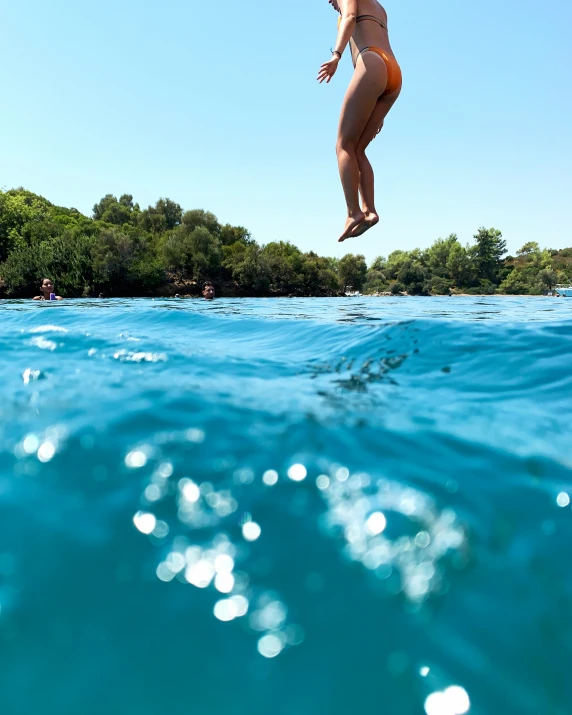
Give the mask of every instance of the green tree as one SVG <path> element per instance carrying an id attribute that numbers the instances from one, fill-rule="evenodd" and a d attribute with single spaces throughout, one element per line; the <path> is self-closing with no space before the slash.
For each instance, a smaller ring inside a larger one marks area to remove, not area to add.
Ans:
<path id="1" fill-rule="evenodd" d="M 338 283 L 338 276 L 331 263 L 328 259 L 321 257 L 314 252 L 304 253 L 304 261 L 302 270 L 304 278 L 304 292 L 310 295 L 331 295 L 337 293 Z"/>
<path id="2" fill-rule="evenodd" d="M 220 227 L 219 238 L 222 246 L 230 246 L 237 242 L 248 244 L 252 243 L 252 237 L 250 233 L 246 228 L 239 226 L 232 226 L 229 224 Z"/>
<path id="3" fill-rule="evenodd" d="M 429 295 L 449 295 L 451 290 L 451 279 L 438 276 L 434 276 L 426 282 L 423 289 L 423 292 Z"/>
<path id="4" fill-rule="evenodd" d="M 285 295 L 304 294 L 304 274 L 303 270 L 305 261 L 302 252 L 290 242 L 279 242 L 272 242 L 263 247 L 262 253 L 269 267 L 272 278 L 270 287 L 271 293 Z"/>
<path id="5" fill-rule="evenodd" d="M 538 243 L 532 241 L 526 243 L 517 253 L 517 257 L 529 257 L 534 255 L 540 253 L 540 247 Z"/>
<path id="6" fill-rule="evenodd" d="M 542 269 L 538 274 L 538 279 L 543 289 L 548 290 L 552 290 L 558 283 L 558 275 L 554 270 L 550 269 Z"/>
<path id="7" fill-rule="evenodd" d="M 474 256 L 479 280 L 488 280 L 493 284 L 497 281 L 501 265 L 501 258 L 506 252 L 506 243 L 502 238 L 502 233 L 494 228 L 488 229 L 480 228 L 478 232 L 474 237 L 476 241 Z"/>
<path id="8" fill-rule="evenodd" d="M 189 240 L 189 235 L 184 231 L 173 231 L 165 237 L 165 239 L 161 245 L 161 253 L 165 267 L 169 270 L 184 274 L 191 273 L 193 264 L 193 258 L 192 247 Z"/>
<path id="9" fill-rule="evenodd" d="M 222 262 L 223 266 L 230 274 L 233 280 L 245 291 L 263 295 L 268 292 L 271 280 L 271 274 L 268 262 L 261 248 L 255 243 L 246 244 L 241 241 L 237 241 L 230 246 L 226 245 L 222 248 L 223 257 Z"/>
<path id="10" fill-rule="evenodd" d="M 512 270 L 499 286 L 499 292 L 511 295 L 525 295 L 529 294 L 531 286 L 525 271 L 517 267 Z"/>
<path id="11" fill-rule="evenodd" d="M 457 242 L 451 246 L 447 262 L 447 272 L 454 285 L 460 287 L 467 286 L 470 281 L 471 269 L 469 256 L 466 248 Z"/>
<path id="12" fill-rule="evenodd" d="M 432 276 L 436 276 L 444 278 L 449 276 L 449 271 L 448 267 L 449 259 L 453 250 L 461 246 L 458 242 L 458 238 L 456 234 L 452 234 L 445 239 L 438 238 L 432 246 L 426 251 L 425 260 L 426 265 Z"/>
<path id="13" fill-rule="evenodd" d="M 6 260 L 0 267 L 1 280 L 4 285 L 7 295 L 17 297 L 35 295 L 41 280 L 38 251 L 31 251 L 26 242 L 20 238 L 16 239 Z"/>
<path id="14" fill-rule="evenodd" d="M 194 280 L 200 280 L 213 277 L 220 267 L 220 243 L 217 237 L 210 232 L 205 226 L 199 226 L 191 230 L 187 235 L 188 244 L 192 257 L 192 272 Z"/>
<path id="15" fill-rule="evenodd" d="M 97 282 L 109 287 L 115 284 L 121 289 L 129 282 L 129 276 L 135 256 L 135 247 L 132 239 L 117 229 L 108 229 L 103 231 L 92 247 L 92 255 L 93 267 Z"/>
<path id="16" fill-rule="evenodd" d="M 413 260 L 409 258 L 401 264 L 397 277 L 398 281 L 406 287 L 407 292 L 413 295 L 421 295 L 424 291 L 424 287 L 427 276 L 427 272 L 421 262 Z"/>
<path id="17" fill-rule="evenodd" d="M 38 257 L 39 272 L 42 277 L 48 276 L 55 282 L 58 292 L 65 296 L 87 296 L 93 291 L 94 275 L 91 254 L 96 239 L 92 236 L 81 233 L 67 231 L 62 234 L 42 243 L 39 248 Z"/>
<path id="18" fill-rule="evenodd" d="M 410 255 L 408 251 L 396 250 L 389 255 L 383 271 L 389 280 L 395 280 L 404 263 L 410 260 Z"/>
<path id="19" fill-rule="evenodd" d="M 15 246 L 24 226 L 34 221 L 40 221 L 46 218 L 49 214 L 52 204 L 42 197 L 20 188 L 7 191 L 0 191 L 0 262 L 4 261 Z"/>
<path id="20" fill-rule="evenodd" d="M 170 231 L 180 226 L 182 222 L 183 211 L 180 205 L 169 199 L 160 198 L 156 203 L 154 207 L 150 206 L 139 214 L 138 221 L 142 229 L 150 233 L 159 234 Z"/>
<path id="21" fill-rule="evenodd" d="M 202 227 L 207 229 L 211 235 L 218 237 L 220 232 L 220 225 L 215 215 L 211 212 L 200 209 L 194 209 L 184 213 L 182 219 L 182 223 L 185 229 L 190 233 L 196 228 Z"/>
<path id="22" fill-rule="evenodd" d="M 361 291 L 366 281 L 367 273 L 367 265 L 363 255 L 348 254 L 340 259 L 338 267 L 339 285 L 342 290 L 350 286 L 355 290 Z"/>
<path id="23" fill-rule="evenodd" d="M 99 220 L 107 223 L 119 226 L 132 223 L 139 211 L 138 205 L 133 205 L 133 196 L 129 194 L 123 194 L 118 201 L 113 194 L 108 194 L 93 206 L 93 216 L 95 220 Z"/>

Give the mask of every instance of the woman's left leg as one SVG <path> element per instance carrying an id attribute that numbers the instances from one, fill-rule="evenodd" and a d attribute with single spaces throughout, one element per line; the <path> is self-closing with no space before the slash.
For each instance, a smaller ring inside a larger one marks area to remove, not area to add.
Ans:
<path id="1" fill-rule="evenodd" d="M 401 88 L 380 98 L 360 139 L 356 148 L 356 155 L 360 172 L 360 192 L 362 199 L 362 209 L 365 215 L 364 221 L 353 229 L 351 237 L 360 236 L 379 222 L 379 216 L 375 206 L 374 175 L 373 169 L 365 152 L 370 143 L 380 132 L 383 127 L 384 121 L 391 108 L 399 96 Z"/>
<path id="2" fill-rule="evenodd" d="M 383 92 L 387 83 L 387 69 L 383 60 L 373 53 L 365 53 L 359 59 L 344 100 L 340 121 L 337 146 L 337 153 L 340 176 L 347 204 L 348 216 L 344 230 L 338 241 L 344 241 L 365 218 L 359 203 L 360 170 L 356 154 L 358 143 L 377 105 L 378 99 Z"/>

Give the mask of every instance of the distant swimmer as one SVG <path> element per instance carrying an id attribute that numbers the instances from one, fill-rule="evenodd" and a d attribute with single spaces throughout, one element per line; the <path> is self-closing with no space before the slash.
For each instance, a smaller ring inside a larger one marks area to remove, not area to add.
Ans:
<path id="1" fill-rule="evenodd" d="M 338 37 L 331 59 L 320 67 L 318 81 L 329 83 L 349 42 L 353 63 L 355 69 L 342 106 L 336 148 L 341 181 L 347 205 L 348 217 L 339 241 L 361 235 L 379 222 L 379 216 L 375 207 L 373 169 L 365 153 L 367 147 L 383 127 L 385 118 L 400 94 L 402 83 L 401 71 L 390 45 L 387 27 L 387 13 L 377 0 L 327 0 L 341 16 L 338 27 Z M 361 207 L 359 199 L 360 193 L 362 200 Z"/>
<path id="2" fill-rule="evenodd" d="M 205 300 L 213 300 L 215 297 L 215 289 L 212 283 L 210 282 L 205 282 L 203 287 L 203 291 L 202 293 Z"/>
<path id="3" fill-rule="evenodd" d="M 35 301 L 36 300 L 42 301 L 45 300 L 49 301 L 58 300 L 62 300 L 63 298 L 55 294 L 55 290 L 53 282 L 48 278 L 44 278 L 41 283 L 40 289 L 41 295 L 33 297 Z"/>

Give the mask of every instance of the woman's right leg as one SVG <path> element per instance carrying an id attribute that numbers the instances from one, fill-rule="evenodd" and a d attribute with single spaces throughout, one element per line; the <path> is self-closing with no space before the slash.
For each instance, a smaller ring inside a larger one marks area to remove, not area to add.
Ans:
<path id="1" fill-rule="evenodd" d="M 368 123 L 356 147 L 356 155 L 360 172 L 360 192 L 362 199 L 362 209 L 366 217 L 364 221 L 352 231 L 352 237 L 361 235 L 379 222 L 379 216 L 375 206 L 375 183 L 373 169 L 365 152 L 370 143 L 382 129 L 385 118 L 400 94 L 400 89 L 379 99 Z"/>
<path id="2" fill-rule="evenodd" d="M 373 53 L 368 53 L 359 58 L 344 100 L 341 115 L 336 148 L 341 181 L 347 204 L 348 216 L 344 230 L 338 241 L 343 241 L 350 236 L 352 230 L 365 219 L 360 207 L 359 196 L 360 172 L 356 154 L 358 144 L 375 111 L 380 94 L 384 91 L 387 81 L 387 69 L 382 59 Z"/>

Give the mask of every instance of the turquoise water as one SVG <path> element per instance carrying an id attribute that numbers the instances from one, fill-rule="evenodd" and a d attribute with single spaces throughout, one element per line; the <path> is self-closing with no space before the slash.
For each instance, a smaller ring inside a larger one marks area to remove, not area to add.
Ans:
<path id="1" fill-rule="evenodd" d="M 58 305 L 3 301 L 0 308 L 0 706 L 1 714 L 116 715 L 335 715 L 342 714 L 427 715 L 569 715 L 572 711 L 572 572 L 570 568 L 572 469 L 572 302 L 554 299 L 471 298 L 393 299 L 364 299 L 67 301 Z"/>

